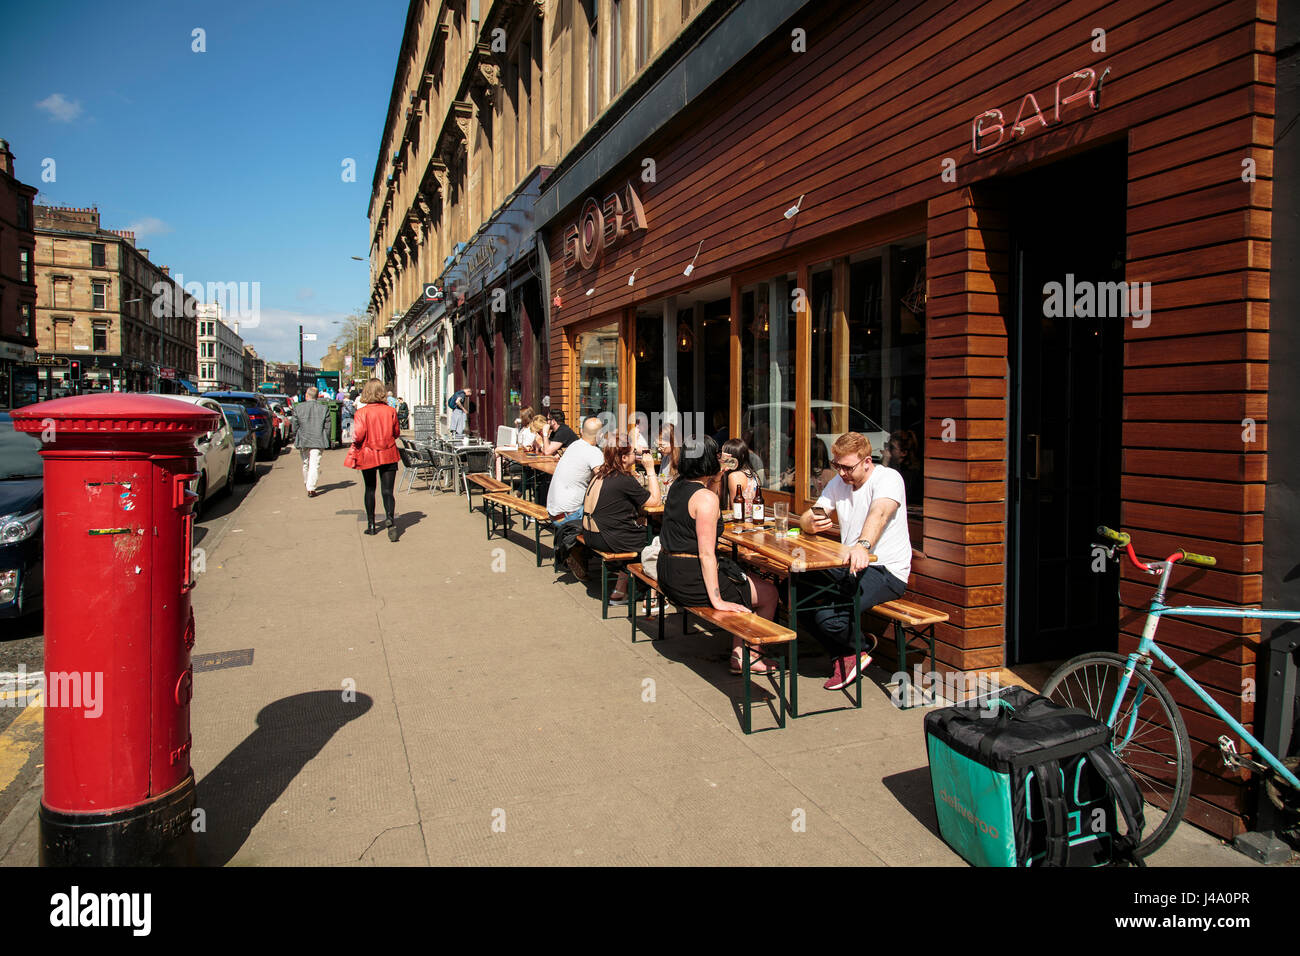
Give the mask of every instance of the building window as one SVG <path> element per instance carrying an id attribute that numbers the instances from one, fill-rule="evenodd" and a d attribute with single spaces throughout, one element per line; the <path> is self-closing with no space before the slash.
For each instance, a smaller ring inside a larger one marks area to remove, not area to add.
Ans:
<path id="1" fill-rule="evenodd" d="M 612 100 L 621 87 L 622 0 L 611 0 L 610 47 L 610 99 Z"/>
<path id="2" fill-rule="evenodd" d="M 92 308 L 96 310 L 102 310 L 106 309 L 107 283 L 102 281 L 92 281 Z"/>
<path id="3" fill-rule="evenodd" d="M 599 44 L 596 0 L 582 0 L 588 22 L 587 67 L 587 125 L 593 123 L 598 112 L 599 102 Z"/>
<path id="4" fill-rule="evenodd" d="M 636 67 L 638 71 L 645 66 L 648 60 L 652 43 L 651 35 L 654 19 L 653 0 L 637 0 L 637 18 Z"/>
<path id="5" fill-rule="evenodd" d="M 92 338 L 92 349 L 96 352 L 102 352 L 107 351 L 108 346 L 107 342 L 108 328 L 106 323 L 98 322 L 93 323 Z"/>
<path id="6" fill-rule="evenodd" d="M 91 243 L 91 267 L 102 268 L 106 267 L 106 246 L 102 243 Z"/>
<path id="7" fill-rule="evenodd" d="M 19 321 L 17 330 L 18 336 L 27 337 L 31 335 L 32 309 L 32 305 L 27 303 L 21 303 L 19 311 Z"/>
<path id="8" fill-rule="evenodd" d="M 68 317 L 57 317 L 53 319 L 54 327 L 54 348 L 56 352 L 64 352 L 71 351 L 72 343 L 72 319 Z"/>
<path id="9" fill-rule="evenodd" d="M 71 306 L 71 279 L 67 277 L 53 277 L 52 282 L 52 299 L 54 308 L 66 308 Z"/>
<path id="10" fill-rule="evenodd" d="M 30 228 L 29 223 L 29 210 L 28 201 L 24 198 L 20 198 L 17 209 L 17 228 L 24 230 Z"/>
<path id="11" fill-rule="evenodd" d="M 19 275 L 20 281 L 25 282 L 31 281 L 31 254 L 29 250 L 22 248 L 19 252 Z"/>
<path id="12" fill-rule="evenodd" d="M 619 345 L 619 329 L 617 323 L 576 335 L 573 343 L 578 361 L 578 421 L 603 412 L 616 416 L 619 411 L 618 351 Z"/>

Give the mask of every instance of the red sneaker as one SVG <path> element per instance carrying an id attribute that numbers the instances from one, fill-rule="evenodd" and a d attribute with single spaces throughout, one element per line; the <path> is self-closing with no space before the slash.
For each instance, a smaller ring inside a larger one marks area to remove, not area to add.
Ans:
<path id="1" fill-rule="evenodd" d="M 843 687 L 845 683 L 843 676 L 845 660 L 851 659 L 851 654 L 849 658 L 837 657 L 833 659 L 832 666 L 832 671 L 830 676 L 823 686 L 826 690 L 837 690 Z"/>
<path id="2" fill-rule="evenodd" d="M 860 672 L 865 670 L 872 660 L 871 655 L 863 651 L 859 656 L 849 655 L 844 658 L 844 678 L 840 688 L 847 686 L 856 680 Z"/>

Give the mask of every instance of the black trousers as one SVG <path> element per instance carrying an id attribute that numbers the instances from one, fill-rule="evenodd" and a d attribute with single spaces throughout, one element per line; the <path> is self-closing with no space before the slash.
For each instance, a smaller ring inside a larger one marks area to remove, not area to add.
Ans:
<path id="1" fill-rule="evenodd" d="M 364 483 L 364 504 L 368 522 L 374 523 L 376 479 L 377 475 L 381 487 L 384 509 L 388 520 L 395 520 L 395 507 L 394 488 L 397 472 L 397 463 L 390 463 L 361 471 Z"/>
<path id="2" fill-rule="evenodd" d="M 901 598 L 907 585 L 880 565 L 868 565 L 855 579 L 846 568 L 834 569 L 826 573 L 839 582 L 841 601 L 852 601 L 854 589 L 860 594 L 860 609 L 866 613 L 877 604 Z M 832 657 L 852 656 L 853 650 L 853 616 L 850 608 L 820 609 L 814 613 L 812 630 L 815 636 Z M 873 643 L 872 637 L 864 633 L 863 650 L 870 650 Z"/>

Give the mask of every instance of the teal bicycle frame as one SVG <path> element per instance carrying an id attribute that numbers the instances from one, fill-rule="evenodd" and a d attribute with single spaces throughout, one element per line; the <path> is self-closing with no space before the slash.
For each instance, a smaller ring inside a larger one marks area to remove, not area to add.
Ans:
<path id="1" fill-rule="evenodd" d="M 1150 561 L 1150 567 L 1159 567 L 1162 580 L 1150 604 L 1141 640 L 1137 649 L 1128 655 L 1125 669 L 1107 720 L 1108 726 L 1115 728 L 1121 702 L 1127 690 L 1135 667 L 1141 661 L 1149 672 L 1152 655 L 1161 662 L 1282 778 L 1300 791 L 1300 780 L 1207 693 L 1155 643 L 1155 634 L 1160 618 L 1165 615 L 1184 617 L 1211 617 L 1300 621 L 1300 611 L 1269 610 L 1204 606 L 1171 607 L 1163 604 L 1174 561 Z M 1113 749 L 1120 750 L 1127 745 L 1134 731 L 1145 686 L 1139 686 L 1123 738 L 1114 742 Z"/>

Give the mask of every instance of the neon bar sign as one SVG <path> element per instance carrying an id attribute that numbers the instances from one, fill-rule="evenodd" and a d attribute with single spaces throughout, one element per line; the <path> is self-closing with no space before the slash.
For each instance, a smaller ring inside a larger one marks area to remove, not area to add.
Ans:
<path id="1" fill-rule="evenodd" d="M 1033 92 L 1025 95 L 1021 102 L 1014 121 L 1008 129 L 1003 111 L 996 109 L 988 110 L 976 117 L 972 125 L 972 152 L 977 155 L 993 150 L 1005 141 L 1010 142 L 1025 134 L 1036 125 L 1043 128 L 1060 123 L 1062 107 L 1086 98 L 1093 110 L 1100 109 L 1101 87 L 1111 69 L 1107 66 L 1099 76 L 1093 68 L 1085 68 L 1061 79 L 1055 84 L 1055 102 L 1050 121 L 1043 112 Z M 1069 90 L 1072 83 L 1077 87 L 1063 95 L 1063 87 Z"/>

